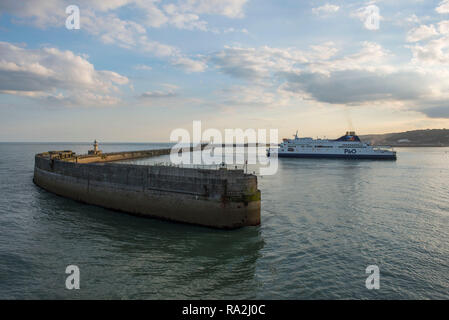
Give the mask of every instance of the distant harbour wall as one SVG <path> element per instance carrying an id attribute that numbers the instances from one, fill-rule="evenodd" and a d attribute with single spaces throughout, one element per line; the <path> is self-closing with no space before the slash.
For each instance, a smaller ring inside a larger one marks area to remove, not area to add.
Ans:
<path id="1" fill-rule="evenodd" d="M 250 174 L 246 174 L 241 170 L 183 168 L 173 166 L 109 163 L 113 161 L 140 158 L 169 154 L 170 149 L 110 153 L 106 154 L 78 156 L 68 151 L 37 154 L 35 158 L 34 181 L 36 185 L 62 196 L 86 203 L 133 214 L 218 228 L 234 228 L 260 224 L 260 192 L 257 188 L 257 176 Z"/>

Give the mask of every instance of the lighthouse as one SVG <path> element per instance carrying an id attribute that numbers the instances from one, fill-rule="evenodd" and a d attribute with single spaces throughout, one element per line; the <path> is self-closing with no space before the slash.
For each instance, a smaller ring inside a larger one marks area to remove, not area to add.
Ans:
<path id="1" fill-rule="evenodd" d="M 88 153 L 90 155 L 97 155 L 102 153 L 102 151 L 98 149 L 98 144 L 97 140 L 94 140 L 93 147 L 94 147 L 93 150 L 89 150 Z"/>

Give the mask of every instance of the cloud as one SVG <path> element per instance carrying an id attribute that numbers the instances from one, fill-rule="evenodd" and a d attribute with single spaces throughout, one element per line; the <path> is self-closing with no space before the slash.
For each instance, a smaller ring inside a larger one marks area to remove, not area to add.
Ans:
<path id="1" fill-rule="evenodd" d="M 185 29 L 192 30 L 196 29 L 206 31 L 207 22 L 200 19 L 200 15 L 220 15 L 229 18 L 242 18 L 244 15 L 243 8 L 247 0 L 181 0 L 176 3 L 163 5 L 159 0 L 80 0 L 76 3 L 82 10 L 81 18 L 87 12 L 95 13 L 98 17 L 104 14 L 112 15 L 117 10 L 121 8 L 137 9 L 141 16 L 139 21 L 133 21 L 148 27 L 157 28 L 168 25 L 181 29 Z M 63 27 L 66 19 L 65 8 L 69 5 L 74 4 L 69 0 L 41 0 L 37 6 L 35 0 L 24 0 L 20 1 L 10 0 L 3 0 L 0 4 L 0 13 L 7 12 L 21 19 L 18 22 L 30 24 L 41 28 L 52 27 Z"/>
<path id="2" fill-rule="evenodd" d="M 98 16 L 93 11 L 85 10 L 81 16 L 81 28 L 91 34 L 98 36 L 103 43 L 108 44 L 114 44 L 124 48 L 132 48 L 139 44 L 139 36 L 147 34 L 145 28 L 141 25 L 132 21 L 123 20 L 112 14 Z"/>
<path id="3" fill-rule="evenodd" d="M 44 28 L 51 26 L 64 27 L 66 18 L 65 9 L 68 4 L 64 5 L 63 1 L 59 0 L 49 0 L 37 2 L 30 0 L 19 1 L 11 0 L 2 0 L 0 3 L 0 13 L 9 13 L 16 17 L 15 21 L 17 22 L 29 24 L 33 25 L 39 28 Z"/>
<path id="4" fill-rule="evenodd" d="M 410 42 L 415 42 L 420 41 L 421 43 L 408 47 L 411 49 L 413 56 L 412 63 L 430 66 L 447 65 L 449 62 L 449 20 L 448 20 L 438 22 L 438 29 L 433 25 L 427 26 L 423 25 L 410 31 L 406 39 Z M 422 40 L 428 40 L 426 42 Z"/>
<path id="5" fill-rule="evenodd" d="M 80 15 L 81 23 L 81 30 L 99 37 L 102 42 L 106 44 L 113 44 L 128 49 L 142 46 L 146 51 L 154 53 L 157 56 L 167 56 L 172 54 L 175 50 L 173 47 L 150 40 L 146 37 L 146 28 L 140 23 L 130 20 L 124 20 L 119 18 L 116 13 L 110 11 L 129 5 L 144 7 L 147 15 L 155 11 L 151 9 L 157 1 L 119 0 L 108 1 L 92 0 L 82 0 L 79 5 L 83 8 Z M 0 13 L 6 12 L 22 19 L 17 22 L 31 24 L 42 28 L 51 27 L 58 27 L 65 28 L 65 21 L 67 16 L 65 13 L 66 6 L 73 3 L 67 0 L 50 0 L 40 1 L 38 5 L 34 1 L 28 0 L 21 1 L 5 0 L 0 3 Z M 147 18 L 146 22 L 150 21 L 158 27 L 165 23 L 152 16 Z"/>
<path id="6" fill-rule="evenodd" d="M 153 54 L 157 57 L 165 58 L 171 58 L 171 64 L 176 66 L 188 72 L 201 72 L 205 70 L 206 66 L 204 62 L 186 57 L 178 48 L 155 41 L 150 40 L 147 36 L 147 30 L 141 25 L 132 21 L 123 20 L 112 14 L 105 15 L 98 17 L 92 11 L 86 11 L 81 22 L 85 29 L 90 33 L 99 36 L 103 43 L 108 44 L 113 44 L 128 49 L 139 50 Z"/>
<path id="7" fill-rule="evenodd" d="M 422 45 L 414 45 L 411 49 L 413 56 L 413 62 L 422 64 L 431 65 L 447 65 L 449 62 L 449 35 L 445 35 L 437 39 L 431 40 L 426 43 Z"/>
<path id="8" fill-rule="evenodd" d="M 190 11 L 197 14 L 221 15 L 230 18 L 240 18 L 244 17 L 243 7 L 248 0 L 189 0 L 185 1 L 180 1 L 179 7 L 184 11 Z"/>
<path id="9" fill-rule="evenodd" d="M 333 13 L 335 13 L 339 11 L 340 7 L 336 5 L 332 5 L 328 3 L 327 3 L 324 5 L 316 8 L 312 8 L 312 12 L 317 15 L 327 15 Z"/>
<path id="10" fill-rule="evenodd" d="M 297 74 L 293 73 L 287 75 L 287 86 L 283 89 L 295 92 L 305 92 L 317 101 L 333 104 L 341 104 L 354 105 L 365 104 L 374 101 L 399 100 L 411 100 L 416 99 L 430 92 L 429 88 L 425 84 L 430 82 L 426 77 L 416 72 L 409 72 L 401 71 L 385 74 L 363 70 L 353 70 L 350 69 L 332 72 L 328 75 L 315 73 L 303 73 Z"/>
<path id="11" fill-rule="evenodd" d="M 278 77 L 284 73 L 299 72 L 304 69 L 308 69 L 310 72 L 327 74 L 331 71 L 344 70 L 350 65 L 352 69 L 362 69 L 367 68 L 373 70 L 376 65 L 376 69 L 381 69 L 384 61 L 388 54 L 380 45 L 369 42 L 364 42 L 360 51 L 352 55 L 337 59 L 338 58 L 331 59 L 339 51 L 331 41 L 317 45 L 310 46 L 310 50 L 299 50 L 292 48 L 274 48 L 266 46 L 258 48 L 227 47 L 223 50 L 214 54 L 209 60 L 222 72 L 235 77 L 247 79 L 253 81 Z"/>
<path id="12" fill-rule="evenodd" d="M 431 118 L 442 118 L 449 119 L 449 103 L 445 103 L 447 104 L 440 106 L 436 106 L 422 109 L 421 112 Z"/>
<path id="13" fill-rule="evenodd" d="M 281 104 L 276 93 L 271 91 L 271 89 L 255 85 L 251 85 L 249 86 L 233 86 L 229 88 L 225 88 L 220 90 L 218 94 L 222 99 L 222 105 L 257 106 L 262 106 L 279 105 Z"/>
<path id="14" fill-rule="evenodd" d="M 192 72 L 202 72 L 207 68 L 207 64 L 203 61 L 199 60 L 194 60 L 186 57 L 180 56 L 181 57 L 177 57 L 172 60 L 172 65 L 173 65 L 182 69 L 189 73 Z"/>
<path id="15" fill-rule="evenodd" d="M 243 17 L 243 6 L 247 0 L 222 0 L 218 1 L 186 0 L 180 1 L 176 4 L 169 4 L 161 8 L 159 0 L 114 0 L 110 1 L 94 0 L 80 0 L 79 6 L 83 8 L 80 16 L 81 20 L 81 30 L 97 37 L 105 44 L 114 45 L 127 49 L 144 51 L 161 58 L 168 58 L 171 64 L 188 72 L 203 72 L 206 68 L 204 61 L 192 59 L 183 54 L 178 48 L 149 39 L 147 35 L 147 27 L 158 28 L 167 25 L 180 29 L 208 31 L 207 22 L 200 19 L 199 14 L 210 14 L 221 15 L 231 18 Z M 22 23 L 26 23 L 41 27 L 64 27 L 66 16 L 64 10 L 67 5 L 71 4 L 69 0 L 51 0 L 41 1 L 38 6 L 34 1 L 26 0 L 19 2 L 11 0 L 5 0 L 0 3 L 0 13 L 7 12 L 20 18 Z M 137 8 L 144 18 L 133 20 L 120 19 L 116 10 L 123 7 L 133 9 Z"/>
<path id="16" fill-rule="evenodd" d="M 163 7 L 165 12 L 168 16 L 167 22 L 172 25 L 179 29 L 183 29 L 192 30 L 196 29 L 204 31 L 207 31 L 207 22 L 200 20 L 200 17 L 196 14 L 188 12 L 184 12 L 180 7 L 174 4 L 170 4 Z"/>
<path id="17" fill-rule="evenodd" d="M 28 49 L 5 42 L 0 42 L 0 92 L 7 94 L 19 95 L 37 98 L 46 99 L 51 102 L 57 102 L 65 105 L 69 105 L 80 102 L 84 105 L 109 105 L 117 103 L 119 100 L 115 95 L 119 90 L 118 86 L 129 83 L 128 78 L 112 71 L 98 70 L 84 58 L 69 51 L 61 51 L 55 48 Z"/>
<path id="18" fill-rule="evenodd" d="M 421 21 L 417 16 L 416 14 L 412 14 L 412 15 L 406 18 L 405 20 L 407 23 L 416 24 L 420 23 Z"/>
<path id="19" fill-rule="evenodd" d="M 416 42 L 427 39 L 436 35 L 438 35 L 438 33 L 434 25 L 428 25 L 430 26 L 424 25 L 420 25 L 420 26 L 409 31 L 406 38 L 407 42 Z"/>
<path id="20" fill-rule="evenodd" d="M 247 34 L 249 33 L 247 29 L 244 28 L 240 29 L 236 29 L 232 27 L 228 28 L 227 28 L 222 31 L 224 34 L 231 33 L 239 32 Z"/>
<path id="21" fill-rule="evenodd" d="M 132 6 L 136 7 L 142 12 L 144 17 L 143 22 L 146 26 L 154 28 L 158 28 L 164 26 L 169 22 L 169 18 L 158 6 L 159 0 L 135 0 L 131 2 Z"/>
<path id="22" fill-rule="evenodd" d="M 165 24 L 166 23 L 179 29 L 210 31 L 214 30 L 209 29 L 206 21 L 200 19 L 200 15 L 220 15 L 229 18 L 241 18 L 244 16 L 243 7 L 247 0 L 188 0 L 186 1 L 180 1 L 176 4 L 173 3 L 163 6 L 164 11 L 166 18 Z"/>
<path id="23" fill-rule="evenodd" d="M 159 85 L 164 89 L 160 90 L 147 91 L 139 95 L 139 99 L 147 101 L 148 100 L 162 100 L 166 98 L 177 98 L 179 95 L 177 91 L 178 91 L 179 87 L 176 85 L 168 83 L 163 83 Z M 169 99 L 172 100 L 174 99 Z"/>
<path id="24" fill-rule="evenodd" d="M 380 21 L 384 19 L 383 18 L 380 14 L 380 10 L 379 9 L 376 5 L 372 4 L 370 4 L 370 5 L 362 7 L 356 10 L 351 13 L 351 17 L 356 18 L 363 22 L 364 28 L 370 30 L 378 30 L 380 26 Z"/>
<path id="25" fill-rule="evenodd" d="M 170 90 L 166 91 L 160 91 L 156 90 L 158 91 L 149 91 L 145 92 L 140 95 L 140 98 L 145 99 L 154 99 L 167 98 L 176 97 L 177 95 L 174 91 Z"/>
<path id="26" fill-rule="evenodd" d="M 225 47 L 223 51 L 215 53 L 210 59 L 220 71 L 226 74 L 241 78 L 255 80 L 267 77 L 273 74 L 273 72 L 290 71 L 297 63 L 303 63 L 307 61 L 307 57 L 302 51 L 293 49 L 282 49 L 265 46 L 260 48 Z"/>
<path id="27" fill-rule="evenodd" d="M 449 13 L 449 0 L 444 0 L 440 2 L 438 7 L 435 10 L 436 12 L 441 14 L 445 14 Z"/>
<path id="28" fill-rule="evenodd" d="M 139 70 L 144 70 L 148 71 L 152 70 L 152 67 L 147 65 L 139 64 L 141 65 L 138 65 L 134 66 L 134 69 Z"/>
<path id="29" fill-rule="evenodd" d="M 432 105 L 447 105 L 449 98 L 449 71 L 436 65 L 436 70 L 421 65 L 422 61 L 412 61 L 402 65 L 392 62 L 394 56 L 377 43 L 363 42 L 359 51 L 350 55 L 334 56 L 338 50 L 330 43 L 319 46 L 312 46 L 310 50 L 302 51 L 290 48 L 280 49 L 267 47 L 255 48 L 228 47 L 214 55 L 210 60 L 220 71 L 233 77 L 245 79 L 252 90 L 233 90 L 228 97 L 236 104 L 240 100 L 243 104 L 266 105 L 285 105 L 292 101 L 299 99 L 319 103 L 358 106 L 391 105 L 399 106 L 424 113 Z M 449 40 L 438 39 L 438 45 L 449 46 Z M 322 53 L 326 51 L 334 51 L 329 56 Z M 438 63 L 445 62 L 440 55 Z M 444 55 L 440 47 L 436 52 Z"/>
<path id="30" fill-rule="evenodd" d="M 365 41 L 361 43 L 361 48 L 358 52 L 341 57 L 331 59 L 333 55 L 328 56 L 318 55 L 311 55 L 309 63 L 305 65 L 307 71 L 315 73 L 327 74 L 328 75 L 332 72 L 350 69 L 355 70 L 365 70 L 375 72 L 386 72 L 392 69 L 386 62 L 387 57 L 391 54 L 379 44 Z M 323 48 L 329 52 L 332 50 L 336 51 L 336 49 L 328 45 Z"/>
<path id="31" fill-rule="evenodd" d="M 439 33 L 443 35 L 445 34 L 449 34 L 449 20 L 445 20 L 438 23 Z"/>
<path id="32" fill-rule="evenodd" d="M 133 0 L 110 0 L 106 1 L 102 0 L 80 0 L 76 1 L 82 6 L 80 7 L 86 7 L 90 6 L 96 10 L 105 12 L 106 11 L 114 10 L 127 5 L 131 4 L 135 1 Z M 153 2 L 150 0 L 146 1 L 149 2 Z"/>

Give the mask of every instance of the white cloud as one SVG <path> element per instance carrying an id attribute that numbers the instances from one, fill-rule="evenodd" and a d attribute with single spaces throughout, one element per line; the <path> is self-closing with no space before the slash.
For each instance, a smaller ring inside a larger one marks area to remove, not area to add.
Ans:
<path id="1" fill-rule="evenodd" d="M 438 33 L 434 25 L 420 25 L 420 26 L 409 31 L 406 38 L 407 42 L 416 42 L 427 39 L 436 35 L 438 35 Z"/>
<path id="2" fill-rule="evenodd" d="M 205 70 L 207 65 L 202 61 L 196 60 L 189 58 L 182 54 L 178 48 L 148 39 L 146 29 L 141 25 L 132 21 L 122 20 L 112 14 L 105 15 L 98 17 L 92 12 L 86 11 L 84 18 L 81 22 L 87 31 L 95 35 L 99 36 L 103 43 L 117 45 L 124 48 L 138 50 L 150 53 L 158 57 L 165 58 L 170 58 L 172 64 L 188 72 L 201 72 Z"/>
<path id="3" fill-rule="evenodd" d="M 351 13 L 351 17 L 356 18 L 363 22 L 364 28 L 368 29 L 369 30 L 378 30 L 380 27 L 380 23 L 383 19 L 383 17 L 381 16 L 379 7 L 373 4 L 370 4 L 370 5 L 362 7 L 352 12 Z"/>
<path id="4" fill-rule="evenodd" d="M 323 60 L 321 56 L 317 56 L 310 61 L 305 67 L 308 72 L 324 74 L 328 75 L 332 72 L 341 71 L 349 69 L 356 70 L 364 70 L 372 72 L 387 72 L 393 69 L 385 62 L 389 55 L 389 53 L 381 45 L 371 42 L 362 42 L 360 51 L 338 58 L 330 59 L 331 57 Z"/>
<path id="5" fill-rule="evenodd" d="M 0 3 L 0 13 L 9 13 L 16 17 L 15 21 L 33 25 L 39 28 L 45 28 L 49 26 L 64 27 L 66 16 L 65 11 L 66 5 L 60 0 L 49 0 L 37 2 L 30 0 L 17 1 L 13 0 L 2 0 Z"/>
<path id="6" fill-rule="evenodd" d="M 449 61 L 449 20 L 447 20 L 438 22 L 438 32 L 432 24 L 429 30 L 429 26 L 420 33 L 414 34 L 413 35 L 417 36 L 409 40 L 416 40 L 414 41 L 424 40 L 428 40 L 427 42 L 410 46 L 413 56 L 412 62 L 417 65 L 422 65 L 427 67 L 432 66 L 443 66 L 446 68 Z"/>
<path id="7" fill-rule="evenodd" d="M 207 67 L 206 63 L 204 61 L 198 60 L 194 60 L 186 57 L 181 56 L 174 58 L 172 61 L 172 65 L 173 65 L 182 69 L 186 71 L 187 72 L 203 72 Z"/>
<path id="8" fill-rule="evenodd" d="M 112 15 L 118 9 L 123 7 L 132 8 L 137 8 L 142 17 L 133 22 L 153 28 L 157 28 L 168 25 L 181 29 L 196 30 L 207 31 L 207 21 L 201 20 L 200 15 L 220 15 L 229 18 L 241 18 L 244 16 L 243 7 L 247 0 L 181 0 L 176 3 L 163 5 L 161 1 L 157 0 L 79 0 L 77 4 L 82 10 L 81 19 L 86 12 L 91 12 L 96 18 L 100 18 L 104 14 Z M 41 0 L 38 5 L 34 0 L 24 0 L 20 1 L 12 0 L 3 0 L 0 4 L 0 13 L 7 12 L 19 18 L 18 22 L 30 24 L 41 28 L 52 27 L 64 27 L 67 16 L 64 11 L 67 6 L 73 4 L 71 0 Z M 91 21 L 90 26 L 94 27 L 95 21 Z M 100 20 L 99 24 L 104 23 Z"/>
<path id="9" fill-rule="evenodd" d="M 222 34 L 235 33 L 240 33 L 238 32 L 242 33 L 247 34 L 250 32 L 248 30 L 244 28 L 240 29 L 236 29 L 232 27 L 228 27 L 230 28 L 225 28 L 222 32 L 224 33 Z M 219 31 L 215 32 L 218 33 L 219 33 Z"/>
<path id="10" fill-rule="evenodd" d="M 115 0 L 111 1 L 93 0 L 81 0 L 80 5 L 83 9 L 81 15 L 81 29 L 99 38 L 103 43 L 150 53 L 161 58 L 170 58 L 170 62 L 188 72 L 201 72 L 205 70 L 206 66 L 204 62 L 190 58 L 181 53 L 178 48 L 149 39 L 146 27 L 160 27 L 167 24 L 177 28 L 191 30 L 195 29 L 207 31 L 207 23 L 199 18 L 198 14 L 202 13 L 209 14 L 219 14 L 231 17 L 236 17 L 242 14 L 242 7 L 246 0 L 225 0 L 217 2 L 200 1 L 192 0 L 180 1 L 177 5 L 171 4 L 165 6 L 165 12 L 159 8 L 160 0 Z M 4 0 L 0 5 L 0 12 L 8 12 L 23 19 L 23 23 L 30 23 L 40 27 L 57 26 L 64 27 L 66 17 L 64 9 L 70 2 L 69 0 L 53 0 L 41 1 L 38 6 L 34 1 L 26 0 L 22 2 L 11 0 Z M 145 17 L 143 24 L 132 20 L 124 20 L 112 11 L 125 6 L 133 6 L 142 11 Z"/>
<path id="11" fill-rule="evenodd" d="M 304 51 L 291 48 L 274 48 L 266 46 L 258 48 L 226 47 L 221 51 L 214 54 L 210 59 L 221 72 L 237 77 L 248 79 L 253 81 L 270 78 L 285 72 L 299 72 L 306 70 L 316 73 L 328 74 L 329 72 L 347 69 L 349 65 L 354 69 L 358 70 L 362 69 L 377 70 L 389 69 L 384 64 L 385 58 L 390 54 L 378 44 L 369 42 L 362 43 L 362 49 L 357 53 L 340 58 L 331 59 L 338 51 L 333 42 L 327 42 L 322 44 L 310 46 L 310 50 Z"/>
<path id="12" fill-rule="evenodd" d="M 327 42 L 321 44 L 315 45 L 311 45 L 310 47 L 313 51 L 309 54 L 309 58 L 311 55 L 313 59 L 326 60 L 330 58 L 335 55 L 338 51 L 338 50 L 333 42 Z"/>
<path id="13" fill-rule="evenodd" d="M 445 14 L 449 13 L 449 0 L 444 0 L 440 2 L 438 7 L 435 10 L 436 12 L 441 14 Z"/>
<path id="14" fill-rule="evenodd" d="M 410 42 L 414 42 L 421 41 L 421 43 L 408 47 L 411 49 L 413 56 L 412 62 L 416 65 L 422 66 L 426 68 L 442 66 L 446 68 L 449 63 L 449 20 L 441 21 L 437 24 L 438 30 L 434 25 L 426 26 L 423 25 L 410 31 L 406 39 Z M 428 40 L 426 42 L 421 40 Z"/>
<path id="15" fill-rule="evenodd" d="M 167 20 L 169 23 L 177 28 L 182 29 L 192 30 L 196 29 L 204 31 L 207 31 L 207 22 L 200 20 L 199 16 L 193 13 L 185 12 L 178 6 L 174 4 L 169 4 L 165 6 L 164 5 L 164 9 L 169 18 Z"/>
<path id="16" fill-rule="evenodd" d="M 131 3 L 137 7 L 143 12 L 144 16 L 143 22 L 146 26 L 156 28 L 163 26 L 169 22 L 169 18 L 164 13 L 158 6 L 159 0 L 135 0 Z"/>
<path id="17" fill-rule="evenodd" d="M 211 60 L 218 68 L 222 72 L 233 76 L 255 80 L 263 78 L 271 75 L 275 72 L 288 71 L 294 68 L 296 64 L 306 62 L 308 58 L 304 52 L 294 49 L 284 49 L 274 48 L 266 46 L 259 48 L 226 47 L 224 50 L 212 55 Z"/>
<path id="18" fill-rule="evenodd" d="M 21 95 L 32 97 L 44 98 L 50 102 L 59 102 L 63 104 L 74 104 L 81 101 L 83 105 L 108 105 L 117 103 L 119 99 L 112 94 L 118 92 L 118 85 L 128 84 L 129 79 L 115 72 L 110 71 L 96 70 L 92 64 L 82 57 L 77 55 L 70 51 L 61 51 L 55 48 L 28 49 L 5 42 L 0 42 L 0 92 L 10 94 Z"/>
<path id="19" fill-rule="evenodd" d="M 324 5 L 316 8 L 312 8 L 312 12 L 317 15 L 327 15 L 333 13 L 335 13 L 339 11 L 340 7 L 336 5 L 332 5 L 328 3 L 327 3 Z"/>
<path id="20" fill-rule="evenodd" d="M 416 14 L 412 14 L 412 15 L 405 19 L 405 21 L 412 24 L 416 24 L 420 23 L 421 20 L 418 18 Z"/>
<path id="21" fill-rule="evenodd" d="M 152 41 L 148 39 L 146 35 L 143 35 L 139 36 L 136 42 L 137 44 L 135 48 L 136 49 L 141 50 L 144 52 L 149 52 L 153 54 L 158 57 L 167 57 L 180 54 L 178 49 L 172 46 L 160 43 L 156 41 Z"/>
<path id="22" fill-rule="evenodd" d="M 100 0 L 78 0 L 77 2 L 79 3 L 80 7 L 84 8 L 89 7 L 94 9 L 100 11 L 104 12 L 117 9 L 124 6 L 131 4 L 135 1 L 133 0 L 106 0 L 108 1 Z M 152 2 L 151 0 L 147 0 L 147 2 Z"/>
<path id="23" fill-rule="evenodd" d="M 442 64 L 447 65 L 449 62 L 449 36 L 445 35 L 437 39 L 432 40 L 422 45 L 416 45 L 411 48 L 413 55 L 413 60 L 415 63 L 419 63 L 427 65 L 440 65 Z"/>
<path id="24" fill-rule="evenodd" d="M 144 35 L 146 32 L 145 28 L 141 25 L 132 21 L 123 20 L 112 14 L 97 16 L 93 11 L 85 10 L 81 16 L 81 23 L 82 29 L 100 38 L 103 43 L 108 44 L 114 44 L 128 49 L 136 46 L 138 42 L 137 39 L 139 35 Z"/>
<path id="25" fill-rule="evenodd" d="M 206 21 L 200 19 L 200 15 L 221 15 L 230 18 L 241 18 L 244 16 L 243 7 L 247 0 L 186 0 L 184 1 L 180 1 L 176 4 L 172 3 L 163 6 L 166 18 L 165 24 L 166 23 L 180 29 L 210 31 L 215 31 L 208 28 Z"/>
<path id="26" fill-rule="evenodd" d="M 247 0 L 187 0 L 183 1 L 180 1 L 179 7 L 184 11 L 199 14 L 212 14 L 225 16 L 229 18 L 242 18 L 244 15 L 243 8 Z"/>
<path id="27" fill-rule="evenodd" d="M 438 23 L 439 30 L 440 34 L 448 34 L 449 32 L 449 20 L 445 20 L 447 21 L 442 21 Z"/>

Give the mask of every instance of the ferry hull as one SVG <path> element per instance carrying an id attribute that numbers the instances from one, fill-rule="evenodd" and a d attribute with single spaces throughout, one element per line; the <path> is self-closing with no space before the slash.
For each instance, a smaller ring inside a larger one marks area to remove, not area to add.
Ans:
<path id="1" fill-rule="evenodd" d="M 392 154 L 393 155 L 376 155 L 350 154 L 352 155 L 344 154 L 322 154 L 290 153 L 278 153 L 278 157 L 291 158 L 319 158 L 336 159 L 334 158 L 341 159 L 360 159 L 383 160 L 397 160 L 396 155 Z"/>

